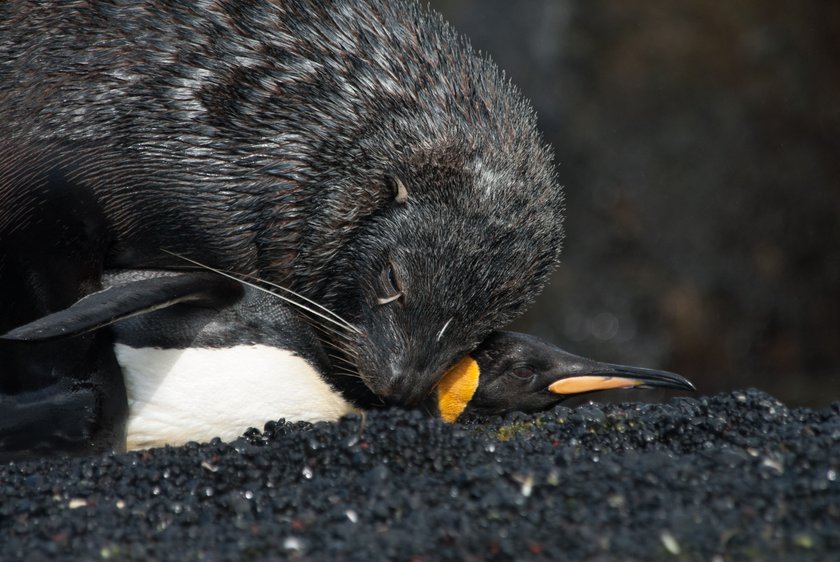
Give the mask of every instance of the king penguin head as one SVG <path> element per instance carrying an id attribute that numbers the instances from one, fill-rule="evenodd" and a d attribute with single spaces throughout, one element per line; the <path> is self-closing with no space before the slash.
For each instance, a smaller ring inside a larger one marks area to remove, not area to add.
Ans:
<path id="1" fill-rule="evenodd" d="M 437 386 L 436 406 L 441 419 L 452 423 L 465 414 L 496 415 L 511 411 L 535 412 L 546 409 L 571 396 L 612 389 L 627 388 L 652 388 L 657 387 L 681 390 L 694 390 L 693 384 L 685 378 L 671 372 L 603 363 L 574 355 L 530 335 L 512 332 L 494 332 L 474 351 L 462 359 L 446 372 Z"/>

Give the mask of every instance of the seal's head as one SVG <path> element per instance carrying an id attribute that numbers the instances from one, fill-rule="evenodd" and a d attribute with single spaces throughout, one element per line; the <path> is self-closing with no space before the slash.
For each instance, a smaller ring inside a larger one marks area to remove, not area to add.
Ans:
<path id="1" fill-rule="evenodd" d="M 393 403 L 414 406 L 430 395 L 443 373 L 496 329 L 504 325 L 534 299 L 558 262 L 563 236 L 564 195 L 555 175 L 552 152 L 538 132 L 532 108 L 493 63 L 478 54 L 434 14 L 429 14 L 412 3 L 376 4 L 376 10 L 391 14 L 386 28 L 361 13 L 351 26 L 369 25 L 382 35 L 377 53 L 361 55 L 358 63 L 348 68 L 346 57 L 336 58 L 335 65 L 345 86 L 329 100 L 343 111 L 330 113 L 325 126 L 337 132 L 323 141 L 312 181 L 318 202 L 304 224 L 303 244 L 293 272 L 294 286 L 339 315 L 360 330 L 339 338 L 328 337 L 373 392 Z"/>
<path id="2" fill-rule="evenodd" d="M 508 321 L 536 296 L 557 260 L 562 234 L 562 197 L 550 181 L 529 183 L 525 177 L 504 179 L 473 164 L 473 170 L 417 170 L 395 177 L 394 202 L 364 222 L 340 254 L 332 274 L 326 305 L 361 330 L 348 343 L 354 364 L 370 390 L 393 403 L 415 406 L 428 396 L 444 371 L 476 346 L 492 331 Z"/>
<path id="3" fill-rule="evenodd" d="M 418 205 L 414 208 L 396 210 L 374 221 L 358 241 L 365 247 L 357 252 L 355 261 L 358 284 L 348 292 L 349 303 L 364 303 L 350 317 L 355 325 L 362 329 L 356 354 L 356 365 L 370 388 L 377 394 L 399 404 L 414 406 L 427 396 L 444 371 L 481 341 L 488 333 L 518 312 L 535 294 L 553 262 L 553 248 L 527 230 L 509 222 L 471 214 L 469 209 L 456 206 Z"/>

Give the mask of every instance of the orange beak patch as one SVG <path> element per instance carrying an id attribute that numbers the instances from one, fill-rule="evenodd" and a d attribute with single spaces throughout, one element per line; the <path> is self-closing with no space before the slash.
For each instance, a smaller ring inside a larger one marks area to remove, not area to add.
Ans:
<path id="1" fill-rule="evenodd" d="M 438 405 L 441 418 L 448 423 L 452 423 L 458 418 L 474 395 L 479 383 L 479 367 L 476 361 L 468 355 L 458 362 L 444 374 L 437 387 L 438 395 Z"/>
<path id="2" fill-rule="evenodd" d="M 612 389 L 629 388 L 644 384 L 644 381 L 628 378 L 621 377 L 601 376 L 586 375 L 564 378 L 556 381 L 549 386 L 548 390 L 553 393 L 562 395 L 573 394 Z"/>

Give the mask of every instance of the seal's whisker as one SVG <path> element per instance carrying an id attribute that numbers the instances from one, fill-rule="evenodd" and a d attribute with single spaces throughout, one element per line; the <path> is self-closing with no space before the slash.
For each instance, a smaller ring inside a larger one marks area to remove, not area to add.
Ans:
<path id="1" fill-rule="evenodd" d="M 315 326 L 315 328 L 323 333 L 328 339 L 316 336 L 319 342 L 326 347 L 334 349 L 354 359 L 358 359 L 358 353 L 355 349 L 354 342 L 343 334 L 336 332 L 328 327 L 322 326 Z"/>
<path id="2" fill-rule="evenodd" d="M 339 345 L 348 349 L 354 349 L 358 343 L 354 335 L 349 333 L 338 330 L 333 325 L 326 325 L 317 318 L 310 317 L 309 315 L 304 314 L 302 318 L 304 322 L 313 328 L 322 335 L 329 338 L 327 341 L 322 338 L 318 338 L 326 345 L 336 346 Z"/>
<path id="3" fill-rule="evenodd" d="M 258 277 L 252 274 L 239 274 L 241 275 L 255 280 L 295 296 L 317 308 L 335 319 L 345 324 L 347 328 L 358 333 L 362 332 L 349 322 L 334 312 L 322 305 L 293 290 L 273 282 Z"/>
<path id="4" fill-rule="evenodd" d="M 351 329 L 360 333 L 362 332 L 357 328 L 348 324 L 345 326 L 344 321 L 340 322 L 328 316 L 290 298 L 276 293 L 257 284 L 240 278 L 235 275 L 220 269 L 215 268 L 170 251 L 163 249 L 163 251 L 198 266 L 255 289 L 276 297 L 300 309 L 308 312 L 328 322 L 336 325 L 344 329 Z"/>
<path id="5" fill-rule="evenodd" d="M 328 356 L 336 360 L 346 364 L 356 370 L 357 366 L 358 354 L 353 347 L 346 345 L 340 345 L 333 341 L 316 336 L 317 341 L 322 344 L 327 351 Z M 328 353 L 330 349 L 335 353 Z"/>
<path id="6" fill-rule="evenodd" d="M 355 368 L 355 364 L 344 356 L 330 353 L 328 356 L 336 360 L 351 366 Z"/>
<path id="7" fill-rule="evenodd" d="M 336 355 L 332 353 L 329 353 L 328 356 L 342 363 L 345 363 L 354 369 L 356 368 L 356 364 L 351 361 L 348 360 L 340 355 Z M 338 367 L 341 369 L 346 369 L 347 367 Z"/>
<path id="8" fill-rule="evenodd" d="M 361 379 L 361 373 L 357 370 L 356 366 L 349 362 L 349 366 L 340 365 L 338 366 L 333 366 L 333 373 L 340 373 L 348 375 L 352 375 L 356 377 Z M 335 355 L 331 355 L 329 356 L 338 359 Z"/>
<path id="9" fill-rule="evenodd" d="M 320 314 L 314 313 L 303 305 L 295 303 L 296 306 L 300 306 L 305 312 L 309 312 L 309 314 L 304 313 L 301 318 L 308 324 L 317 330 L 329 334 L 333 339 L 329 340 L 319 339 L 324 345 L 336 347 L 334 339 L 338 339 L 342 344 L 341 350 L 350 355 L 357 358 L 357 353 L 350 351 L 355 341 L 354 335 L 346 331 L 336 330 L 334 321 L 331 326 L 324 322 L 323 318 Z M 293 295 L 301 298 L 307 301 L 340 319 L 340 317 L 317 303 L 300 295 L 295 292 L 255 276 L 245 274 L 253 278 L 257 281 L 285 290 Z M 362 333 L 347 322 L 348 330 L 352 329 L 360 334 Z M 282 299 L 282 297 L 271 291 L 267 293 Z M 235 275 L 241 275 L 237 273 L 228 271 L 228 273 Z M 293 302 L 289 300 L 283 299 L 287 302 Z"/>
<path id="10" fill-rule="evenodd" d="M 353 350 L 349 348 L 339 346 L 331 342 L 321 340 L 322 344 L 340 354 L 344 357 L 344 361 L 349 364 L 353 365 L 355 367 L 356 365 L 354 360 L 358 360 L 358 354 Z"/>
<path id="11" fill-rule="evenodd" d="M 303 320 L 312 327 L 323 332 L 329 333 L 331 335 L 341 339 L 345 343 L 351 343 L 354 341 L 351 335 L 343 331 L 338 330 L 333 326 L 323 324 L 319 319 L 306 316 L 304 316 Z"/>
<path id="12" fill-rule="evenodd" d="M 350 372 L 346 371 L 334 371 L 330 374 L 337 376 L 340 376 L 350 378 L 359 379 L 357 380 L 362 380 L 362 376 L 357 373 Z"/>

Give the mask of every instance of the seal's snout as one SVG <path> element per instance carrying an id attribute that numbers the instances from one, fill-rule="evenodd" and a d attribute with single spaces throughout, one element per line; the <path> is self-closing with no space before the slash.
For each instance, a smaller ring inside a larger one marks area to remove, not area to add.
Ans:
<path id="1" fill-rule="evenodd" d="M 416 388 L 411 385 L 393 384 L 385 386 L 377 393 L 387 404 L 406 407 L 413 407 L 419 405 L 422 400 L 427 394 L 422 390 L 418 392 Z"/>
<path id="2" fill-rule="evenodd" d="M 395 369 L 390 376 L 386 378 L 384 383 L 372 390 L 388 404 L 397 406 L 408 407 L 415 407 L 421 404 L 428 396 L 430 389 L 422 383 L 422 378 L 418 374 L 403 370 Z"/>

